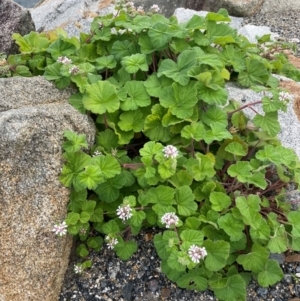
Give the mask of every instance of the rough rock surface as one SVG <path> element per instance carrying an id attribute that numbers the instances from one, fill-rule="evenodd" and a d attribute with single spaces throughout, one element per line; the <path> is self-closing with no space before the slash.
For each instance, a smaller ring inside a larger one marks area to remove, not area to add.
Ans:
<path id="1" fill-rule="evenodd" d="M 300 141 L 299 134 L 300 130 L 299 113 L 300 85 L 290 79 L 280 76 L 281 82 L 281 87 L 286 90 L 290 93 L 292 97 L 292 101 L 289 102 L 287 108 L 287 112 L 278 111 L 278 120 L 280 124 L 281 129 L 278 137 L 281 142 L 283 146 L 293 149 L 300 159 Z M 250 89 L 244 89 L 239 86 L 231 82 L 226 84 L 226 86 L 229 95 L 229 99 L 233 99 L 239 102 L 244 105 L 257 101 L 261 100 L 261 95 L 257 93 Z M 252 110 L 247 107 L 244 111 L 250 118 L 254 117 L 254 114 Z M 263 111 L 260 105 L 256 105 L 255 109 L 258 113 L 263 114 Z"/>
<path id="2" fill-rule="evenodd" d="M 300 1 L 298 0 L 264 0 L 264 2 L 261 8 L 260 13 L 282 12 L 286 12 L 290 11 L 291 12 L 296 10 L 300 10 Z"/>
<path id="3" fill-rule="evenodd" d="M 16 3 L 10 0 L 1 0 L 0 3 L 0 54 L 1 52 L 9 54 L 17 53 L 18 47 L 11 38 L 13 33 L 19 33 L 23 35 L 35 30 L 35 27 L 33 22 L 29 11 Z"/>
<path id="4" fill-rule="evenodd" d="M 52 301 L 57 300 L 68 264 L 72 241 L 70 236 L 57 237 L 52 231 L 54 225 L 63 221 L 66 215 L 69 198 L 69 190 L 60 184 L 58 178 L 62 165 L 62 150 L 63 130 L 73 130 L 88 134 L 89 143 L 93 142 L 95 131 L 93 124 L 86 116 L 81 114 L 66 102 L 72 91 L 68 90 L 61 91 L 55 88 L 53 84 L 41 77 L 27 78 L 15 77 L 6 79 L 0 79 L 0 239 L 0 301 L 7 301 Z"/>
<path id="5" fill-rule="evenodd" d="M 88 0 L 84 1 L 80 0 L 46 0 L 40 2 L 36 7 L 30 10 L 34 22 L 36 27 L 37 31 L 45 31 L 52 30 L 59 27 L 64 28 L 70 36 L 79 36 L 80 32 L 89 32 L 91 22 L 95 16 L 108 14 L 114 11 L 114 5 L 111 4 L 112 0 L 102 0 L 98 1 L 92 0 Z"/>
<path id="6" fill-rule="evenodd" d="M 224 8 L 227 9 L 230 15 L 241 17 L 242 16 L 249 16 L 253 15 L 258 12 L 262 5 L 264 1 L 265 0 L 205 0 L 205 2 L 202 8 L 204 10 L 213 11 L 217 12 L 220 8 Z"/>

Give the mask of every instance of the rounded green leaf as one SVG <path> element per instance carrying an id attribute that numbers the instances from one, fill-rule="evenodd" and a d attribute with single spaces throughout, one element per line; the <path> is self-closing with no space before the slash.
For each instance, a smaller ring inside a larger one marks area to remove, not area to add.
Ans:
<path id="1" fill-rule="evenodd" d="M 110 113 L 114 112 L 119 109 L 120 104 L 118 96 L 117 97 L 115 86 L 106 81 L 98 81 L 86 87 L 86 94 L 83 98 L 83 104 L 86 109 L 91 111 L 97 114 L 102 114 L 106 112 L 110 112 Z"/>

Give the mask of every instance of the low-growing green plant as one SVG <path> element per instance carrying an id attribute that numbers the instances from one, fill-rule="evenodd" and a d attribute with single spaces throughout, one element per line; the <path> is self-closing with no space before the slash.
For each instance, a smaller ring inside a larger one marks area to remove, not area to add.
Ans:
<path id="1" fill-rule="evenodd" d="M 194 16 L 187 22 L 179 24 L 176 17 L 167 18 L 154 12 L 150 14 L 135 10 L 131 4 L 120 5 L 115 15 L 96 17 L 92 23 L 90 34 L 81 33 L 80 38 L 69 38 L 63 30 L 44 33 L 33 32 L 23 37 L 17 34 L 13 36 L 22 53 L 5 58 L 5 76 L 18 75 L 28 76 L 43 75 L 62 89 L 70 85 L 78 87 L 78 92 L 70 97 L 69 102 L 82 113 L 91 115 L 97 129 L 96 139 L 90 153 L 85 135 L 66 131 L 63 145 L 65 162 L 60 177 L 61 183 L 72 190 L 65 223 L 55 226 L 54 232 L 62 236 L 66 229 L 81 241 L 76 253 L 85 259 L 91 249 L 100 250 L 104 242 L 123 260 L 129 259 L 139 246 L 132 238 L 144 227 L 158 227 L 165 230 L 154 236 L 154 244 L 161 261 L 161 271 L 181 288 L 200 290 L 211 289 L 219 300 L 246 300 L 246 286 L 252 276 L 263 286 L 273 285 L 284 276 L 277 261 L 270 258 L 271 254 L 300 249 L 300 210 L 293 211 L 285 196 L 288 185 L 298 186 L 300 172 L 298 159 L 293 151 L 282 146 L 277 137 L 281 127 L 277 119 L 279 109 L 285 112 L 289 94 L 277 89 L 278 81 L 271 73 L 282 70 L 278 63 L 282 58 L 272 61 L 262 56 L 260 47 L 251 43 L 227 24 L 230 20 L 227 11 L 222 9 L 217 13 L 208 13 L 206 17 Z M 229 101 L 225 83 L 230 80 L 261 92 L 261 100 L 243 105 L 233 100 Z M 77 273 L 92 265 L 89 261 L 75 267 Z M 256 113 L 251 121 L 243 111 L 246 107 Z M 268 37 L 263 37 L 260 43 L 265 43 Z"/>

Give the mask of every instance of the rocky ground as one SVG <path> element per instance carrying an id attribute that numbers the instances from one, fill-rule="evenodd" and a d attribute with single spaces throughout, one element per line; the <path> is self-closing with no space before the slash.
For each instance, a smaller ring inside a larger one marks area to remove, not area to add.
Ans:
<path id="1" fill-rule="evenodd" d="M 108 250 L 106 246 L 99 252 L 91 252 L 88 259 L 93 260 L 93 267 L 79 276 L 74 273 L 74 264 L 78 262 L 77 256 L 72 256 L 60 296 L 59 301 L 156 301 L 160 300 L 169 301 L 182 301 L 186 300 L 193 301 L 210 301 L 217 300 L 210 291 L 200 292 L 190 291 L 181 289 L 167 279 L 160 271 L 160 261 L 156 254 L 151 239 L 155 230 L 151 229 L 145 231 L 136 237 L 139 247 L 137 253 L 128 261 L 123 262 L 116 257 L 113 251 Z M 282 281 L 271 287 L 267 288 L 261 287 L 253 280 L 248 287 L 247 294 L 247 301 L 300 301 L 300 280 L 297 276 L 300 271 L 300 263 L 299 257 L 296 253 L 294 257 L 290 256 L 286 258 L 284 255 L 279 255 L 275 258 L 280 262 L 285 275 Z M 265 25 L 270 27 L 273 32 L 277 32 L 282 38 L 288 41 L 292 39 L 300 39 L 300 11 L 292 11 L 285 13 L 280 12 L 269 14 L 258 14 L 253 17 L 244 19 L 244 24 L 250 23 L 256 25 Z M 300 40 L 297 44 L 299 56 L 300 50 Z"/>

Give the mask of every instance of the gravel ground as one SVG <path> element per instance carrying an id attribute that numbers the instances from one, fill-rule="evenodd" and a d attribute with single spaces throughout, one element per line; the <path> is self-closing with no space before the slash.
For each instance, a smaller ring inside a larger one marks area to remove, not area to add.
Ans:
<path id="1" fill-rule="evenodd" d="M 210 301 L 217 300 L 211 291 L 199 292 L 184 290 L 179 288 L 173 283 L 168 280 L 160 271 L 160 261 L 156 253 L 152 242 L 150 238 L 155 230 L 145 230 L 135 238 L 139 246 L 138 250 L 129 261 L 124 261 L 120 260 L 114 255 L 114 251 L 108 250 L 106 246 L 99 252 L 91 252 L 87 259 L 91 259 L 93 263 L 92 268 L 87 270 L 80 276 L 74 273 L 74 264 L 78 262 L 78 258 L 74 254 L 71 258 L 69 266 L 62 289 L 59 301 L 157 301 L 161 300 L 168 301 Z M 249 284 L 247 292 L 247 301 L 300 301 L 300 280 L 294 275 L 300 272 L 300 262 L 294 262 L 288 263 L 284 262 L 284 255 L 278 255 L 276 259 L 280 262 L 285 275 L 282 281 L 271 287 L 267 288 L 260 287 L 254 280 Z M 258 14 L 253 17 L 244 19 L 244 24 L 265 25 L 270 27 L 273 32 L 277 32 L 281 37 L 287 40 L 294 39 L 300 39 L 300 11 L 295 11 L 286 13 Z M 298 43 L 298 56 L 300 52 L 300 43 Z"/>

